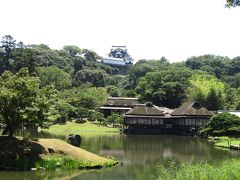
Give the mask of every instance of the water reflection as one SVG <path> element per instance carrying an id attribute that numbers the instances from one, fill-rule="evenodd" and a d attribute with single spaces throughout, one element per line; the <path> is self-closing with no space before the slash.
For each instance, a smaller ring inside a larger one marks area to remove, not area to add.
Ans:
<path id="1" fill-rule="evenodd" d="M 154 176 L 154 168 L 160 159 L 165 159 L 170 158 L 182 162 L 215 161 L 227 158 L 239 157 L 239 153 L 218 149 L 211 145 L 205 140 L 199 138 L 179 136 L 167 135 L 118 135 L 120 134 L 112 135 L 113 134 L 104 136 L 86 137 L 82 136 L 81 148 L 91 151 L 102 156 L 112 156 L 119 160 L 120 162 L 118 166 L 112 168 L 108 168 L 97 171 L 71 171 L 49 172 L 17 172 L 19 173 L 0 172 L 0 177 L 15 179 L 16 176 L 19 179 L 54 179 L 52 178 L 61 179 L 102 179 L 148 179 Z"/>
<path id="2" fill-rule="evenodd" d="M 90 151 L 106 156 L 113 156 L 117 158 L 122 160 L 124 164 L 143 164 L 156 162 L 156 159 L 161 158 L 171 158 L 175 159 L 179 161 L 210 161 L 215 159 L 219 159 L 233 157 L 238 156 L 238 152 L 233 152 L 217 149 L 213 146 L 209 144 L 206 140 L 194 137 L 181 136 L 165 135 L 156 136 L 148 135 L 119 135 L 115 136 L 114 135 L 106 137 L 102 136 L 100 137 L 96 137 L 84 138 L 82 147 L 87 149 Z"/>

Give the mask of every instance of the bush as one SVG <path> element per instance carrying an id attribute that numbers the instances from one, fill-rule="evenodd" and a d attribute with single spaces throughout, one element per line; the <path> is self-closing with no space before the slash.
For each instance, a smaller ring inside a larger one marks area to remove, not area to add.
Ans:
<path id="1" fill-rule="evenodd" d="M 123 116 L 115 113 L 111 114 L 113 115 L 107 117 L 107 122 L 111 124 L 113 124 L 114 128 L 115 126 L 115 124 L 123 124 Z"/>
<path id="2" fill-rule="evenodd" d="M 240 130 L 240 117 L 237 116 L 229 113 L 220 113 L 212 117 L 210 121 L 203 130 L 200 131 L 200 134 L 205 135 L 235 135 L 239 134 Z"/>

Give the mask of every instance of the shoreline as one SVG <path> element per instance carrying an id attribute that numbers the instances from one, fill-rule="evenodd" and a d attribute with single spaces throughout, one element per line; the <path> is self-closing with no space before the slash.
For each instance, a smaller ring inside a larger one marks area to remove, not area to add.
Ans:
<path id="1" fill-rule="evenodd" d="M 17 137 L 11 138 L 4 136 L 0 136 L 0 170 L 12 170 L 16 171 L 25 170 L 42 170 L 65 169 L 86 169 L 84 170 L 93 169 L 100 169 L 106 167 L 110 167 L 119 163 L 116 159 L 102 157 L 90 152 L 80 148 L 73 146 L 62 140 L 56 139 L 42 139 L 42 138 L 31 140 Z"/>

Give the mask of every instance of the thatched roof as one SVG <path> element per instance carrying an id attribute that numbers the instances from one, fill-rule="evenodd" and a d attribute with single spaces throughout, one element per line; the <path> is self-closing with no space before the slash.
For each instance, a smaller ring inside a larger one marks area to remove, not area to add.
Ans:
<path id="1" fill-rule="evenodd" d="M 133 107 L 134 104 L 139 104 L 138 99 L 136 98 L 132 98 L 116 97 L 110 97 L 106 100 L 108 101 L 104 104 L 104 106 L 113 107 Z"/>
<path id="2" fill-rule="evenodd" d="M 202 105 L 198 102 L 187 102 L 185 103 L 171 113 L 171 116 L 212 116 L 213 114 L 213 112 L 207 110 L 206 108 L 202 107 Z"/>
<path id="3" fill-rule="evenodd" d="M 133 109 L 130 110 L 125 113 L 125 115 L 131 115 L 146 116 L 164 116 L 163 112 L 157 108 L 157 107 L 153 105 L 143 104 L 136 104 L 138 105 L 134 105 Z"/>

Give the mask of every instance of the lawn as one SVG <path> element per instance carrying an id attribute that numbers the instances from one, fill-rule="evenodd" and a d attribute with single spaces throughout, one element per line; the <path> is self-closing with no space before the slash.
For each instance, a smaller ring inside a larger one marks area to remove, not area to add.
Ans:
<path id="1" fill-rule="evenodd" d="M 7 136 L 0 136 L 0 169 L 17 170 L 28 170 L 32 168 L 38 168 L 55 169 L 60 166 L 63 169 L 68 169 L 91 168 L 98 168 L 111 166 L 115 165 L 118 161 L 112 159 L 101 157 L 97 155 L 80 148 L 73 146 L 62 140 L 56 139 L 42 139 L 42 138 L 31 140 L 24 138 L 16 137 L 18 138 L 10 138 Z"/>
<path id="2" fill-rule="evenodd" d="M 218 147 L 226 148 L 230 148 L 230 146 L 239 146 L 240 148 L 240 139 L 238 138 L 229 137 L 225 136 L 217 137 L 220 139 L 218 140 L 214 140 L 214 145 Z"/>
<path id="3" fill-rule="evenodd" d="M 83 136 L 89 136 L 102 135 L 106 134 L 115 133 L 115 134 L 120 132 L 121 131 L 117 128 L 108 127 L 100 125 L 95 124 L 89 121 L 88 121 L 84 123 L 66 122 L 68 123 L 62 125 L 60 124 L 50 126 L 48 129 L 43 129 L 43 132 L 46 132 L 54 135 L 61 136 L 66 136 L 70 134 L 79 134 Z"/>

